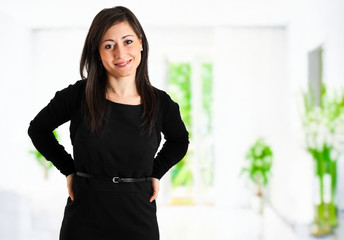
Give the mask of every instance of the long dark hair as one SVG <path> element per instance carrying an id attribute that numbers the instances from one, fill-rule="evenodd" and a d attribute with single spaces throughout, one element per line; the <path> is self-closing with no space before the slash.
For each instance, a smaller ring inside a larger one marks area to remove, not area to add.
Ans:
<path id="1" fill-rule="evenodd" d="M 85 41 L 80 62 L 80 74 L 82 79 L 86 79 L 85 110 L 85 120 L 92 132 L 99 132 L 102 125 L 106 111 L 106 97 L 105 99 L 107 76 L 106 71 L 102 64 L 99 52 L 99 45 L 102 38 L 110 27 L 118 23 L 124 22 L 128 22 L 137 36 L 142 42 L 143 51 L 141 51 L 141 61 L 137 69 L 135 82 L 138 94 L 140 95 L 143 106 L 142 120 L 143 118 L 142 130 L 150 134 L 154 125 L 157 115 L 158 106 L 156 92 L 150 82 L 148 72 L 148 52 L 149 48 L 147 39 L 143 29 L 140 23 L 133 13 L 128 9 L 119 5 L 118 7 L 104 9 L 95 16 L 91 25 Z M 87 77 L 84 75 L 86 70 Z"/>

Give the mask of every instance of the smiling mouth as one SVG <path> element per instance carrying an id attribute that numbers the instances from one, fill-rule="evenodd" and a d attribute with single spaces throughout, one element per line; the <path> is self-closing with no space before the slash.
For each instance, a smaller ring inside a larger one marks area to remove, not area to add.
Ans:
<path id="1" fill-rule="evenodd" d="M 131 63 L 132 59 L 129 60 L 124 62 L 116 63 L 115 66 L 122 68 L 127 66 L 127 65 Z"/>

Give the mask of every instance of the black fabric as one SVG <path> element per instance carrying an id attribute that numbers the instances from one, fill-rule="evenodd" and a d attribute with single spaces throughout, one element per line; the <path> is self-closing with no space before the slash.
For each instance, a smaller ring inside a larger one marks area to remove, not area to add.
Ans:
<path id="1" fill-rule="evenodd" d="M 97 239 L 104 240 L 122 239 L 135 240 L 159 240 L 159 229 L 156 214 L 157 210 L 156 205 L 156 201 L 149 202 L 152 191 L 152 186 L 151 182 L 130 183 L 124 184 L 117 184 L 75 176 L 73 182 L 74 202 L 68 196 L 60 232 L 60 240 L 93 240 Z"/>
<path id="2" fill-rule="evenodd" d="M 84 123 L 81 108 L 84 98 L 86 80 L 80 80 L 55 94 L 54 98 L 38 114 L 31 122 L 28 131 L 33 143 L 46 159 L 50 161 L 66 176 L 77 171 L 99 176 L 113 176 L 137 178 L 142 177 L 154 177 L 160 179 L 174 165 L 182 159 L 188 148 L 188 134 L 181 119 L 178 105 L 163 91 L 156 89 L 159 99 L 159 113 L 155 128 L 151 135 L 142 134 L 140 127 L 142 123 L 142 105 L 129 105 L 117 103 L 107 100 L 108 117 L 102 134 L 92 134 Z M 141 182 L 118 184 L 75 176 L 73 186 L 76 201 L 72 201 L 68 196 L 59 240 L 80 239 L 134 239 L 159 239 L 159 233 L 156 215 L 156 202 L 148 202 L 153 190 L 151 182 Z M 70 135 L 73 146 L 73 159 L 56 140 L 52 132 L 55 128 L 71 119 L 70 130 Z M 156 155 L 161 139 L 161 132 L 166 140 L 160 151 Z"/>
<path id="3" fill-rule="evenodd" d="M 61 171 L 61 173 L 67 176 L 71 173 L 75 173 L 75 169 L 72 156 L 66 152 L 63 146 L 58 143 L 52 132 L 57 127 L 70 120 L 70 136 L 72 144 L 74 145 L 74 137 L 78 128 L 83 121 L 82 115 L 81 106 L 85 93 L 86 80 L 80 80 L 75 83 L 62 90 L 58 91 L 48 105 L 41 110 L 30 123 L 28 133 L 34 145 L 37 149 L 45 158 L 53 163 L 55 167 Z M 161 149 L 155 158 L 152 176 L 159 179 L 173 166 L 180 161 L 187 151 L 188 145 L 188 133 L 181 118 L 178 104 L 173 101 L 166 92 L 156 89 L 159 99 L 160 104 L 159 113 L 159 117 L 156 124 L 156 128 L 158 132 L 158 143 L 161 139 L 160 132 L 162 132 L 166 141 Z"/>

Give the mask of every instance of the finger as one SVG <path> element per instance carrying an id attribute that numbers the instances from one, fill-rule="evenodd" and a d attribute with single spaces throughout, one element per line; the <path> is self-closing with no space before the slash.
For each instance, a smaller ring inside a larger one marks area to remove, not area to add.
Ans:
<path id="1" fill-rule="evenodd" d="M 158 195 L 158 192 L 154 191 L 152 197 L 151 195 L 150 202 L 151 202 L 156 199 L 157 199 Z"/>
<path id="2" fill-rule="evenodd" d="M 67 185 L 68 193 L 72 201 L 74 201 L 74 197 L 73 186 L 74 173 L 70 174 L 69 174 L 66 179 L 67 181 Z"/>
<path id="3" fill-rule="evenodd" d="M 74 200 L 74 194 L 72 189 L 70 188 L 68 188 L 68 192 L 70 197 L 73 202 Z"/>

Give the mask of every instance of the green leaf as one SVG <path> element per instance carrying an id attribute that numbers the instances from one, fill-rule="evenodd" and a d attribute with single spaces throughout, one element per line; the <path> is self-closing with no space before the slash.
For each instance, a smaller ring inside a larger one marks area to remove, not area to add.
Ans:
<path id="1" fill-rule="evenodd" d="M 273 153 L 270 146 L 266 144 L 264 138 L 258 138 L 249 148 L 244 158 L 249 161 L 248 167 L 243 167 L 241 173 L 248 173 L 250 178 L 254 183 L 259 185 L 262 184 L 266 185 L 268 183 L 269 177 L 271 170 L 273 158 Z"/>

